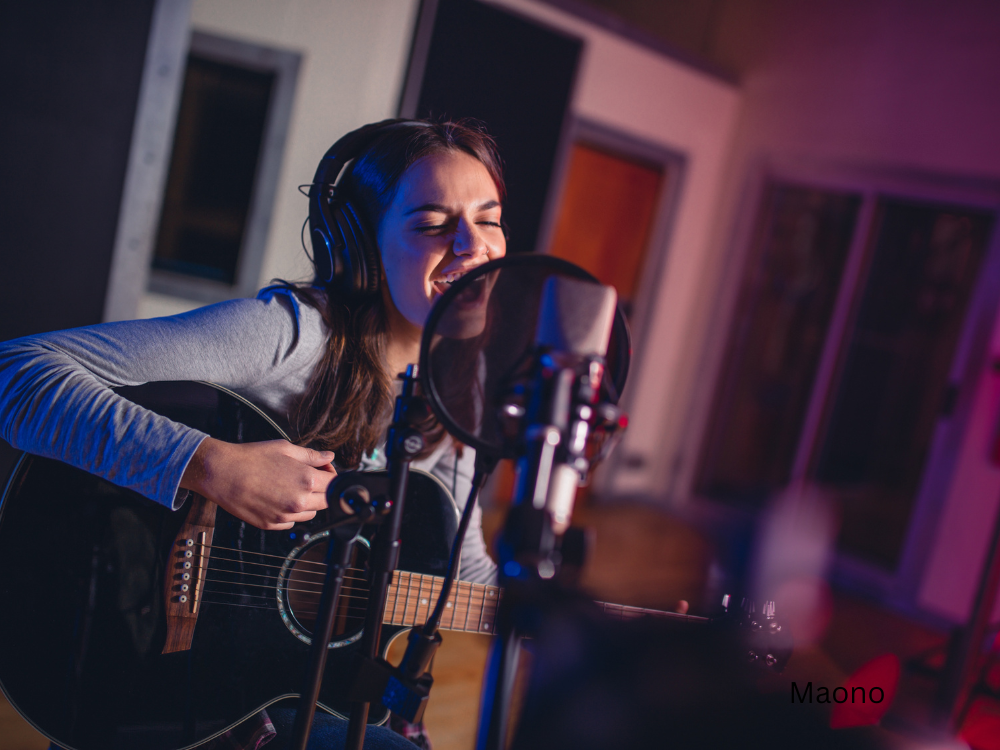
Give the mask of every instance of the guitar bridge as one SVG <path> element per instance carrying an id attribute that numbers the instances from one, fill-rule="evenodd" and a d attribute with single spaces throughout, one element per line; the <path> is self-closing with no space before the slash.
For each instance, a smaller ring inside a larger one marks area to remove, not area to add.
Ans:
<path id="1" fill-rule="evenodd" d="M 216 505 L 198 495 L 194 495 L 187 519 L 179 531 L 170 552 L 167 572 L 164 578 L 164 595 L 167 624 L 167 637 L 162 653 L 171 653 L 190 649 L 204 588 L 214 530 Z"/>

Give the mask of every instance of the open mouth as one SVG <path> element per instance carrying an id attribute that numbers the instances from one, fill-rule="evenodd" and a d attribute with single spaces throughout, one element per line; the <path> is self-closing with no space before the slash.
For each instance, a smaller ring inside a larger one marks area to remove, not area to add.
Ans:
<path id="1" fill-rule="evenodd" d="M 453 284 L 466 275 L 470 271 L 460 271 L 446 274 L 442 277 L 432 281 L 432 285 L 435 291 L 440 295 L 444 294 Z M 481 280 L 477 278 L 477 282 Z M 479 285 L 474 283 L 474 286 Z"/>

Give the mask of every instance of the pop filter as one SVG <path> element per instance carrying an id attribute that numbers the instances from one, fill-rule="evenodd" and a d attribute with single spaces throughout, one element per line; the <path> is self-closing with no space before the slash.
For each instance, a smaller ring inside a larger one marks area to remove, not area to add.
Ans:
<path id="1" fill-rule="evenodd" d="M 505 430 L 503 406 L 529 375 L 536 354 L 541 311 L 546 285 L 554 276 L 599 284 L 587 271 L 567 261 L 547 255 L 513 255 L 483 265 L 456 281 L 434 305 L 424 327 L 421 345 L 419 375 L 424 394 L 438 420 L 455 439 L 474 448 L 484 458 L 514 458 L 516 447 Z M 630 334 L 626 320 L 619 307 L 615 313 L 601 388 L 601 400 L 613 404 L 618 402 L 627 377 L 631 354 Z"/>

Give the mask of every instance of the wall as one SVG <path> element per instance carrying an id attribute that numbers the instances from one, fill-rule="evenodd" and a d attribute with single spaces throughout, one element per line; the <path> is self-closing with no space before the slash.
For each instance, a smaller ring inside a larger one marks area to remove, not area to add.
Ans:
<path id="1" fill-rule="evenodd" d="M 632 459 L 612 476 L 610 490 L 618 494 L 657 494 L 659 477 L 658 467 L 672 451 L 667 447 L 678 438 L 672 415 L 683 398 L 677 375 L 683 371 L 696 297 L 720 245 L 714 238 L 718 199 L 741 98 L 736 87 L 549 6 L 525 0 L 498 0 L 494 3 L 585 39 L 585 46 L 571 107 L 572 113 L 627 135 L 683 154 L 686 159 L 684 182 L 670 235 L 664 240 L 666 257 L 650 312 L 645 340 L 636 344 L 643 349 L 639 368 L 631 373 L 629 386 L 630 426 L 618 450 Z"/>
<path id="2" fill-rule="evenodd" d="M 741 74 L 739 89 L 549 6 L 526 0 L 491 0 L 499 5 L 587 40 L 572 106 L 573 114 L 686 155 L 688 165 L 651 318 L 642 366 L 631 381 L 632 423 L 621 451 L 643 459 L 612 477 L 615 492 L 663 497 L 671 486 L 683 490 L 697 447 L 698 425 L 704 420 L 720 338 L 725 333 L 733 286 L 727 272 L 737 268 L 741 248 L 733 240 L 749 182 L 763 163 L 797 160 L 878 171 L 1000 181 L 1000 96 L 1000 13 L 991 1 L 823 0 L 807 4 L 786 0 L 731 0 L 724 4 L 714 45 L 716 61 Z M 392 114 L 405 65 L 416 2 L 343 3 L 194 0 L 193 26 L 306 53 L 262 277 L 302 277 L 309 271 L 297 239 L 306 206 L 294 187 L 309 180 L 317 158 L 337 135 L 357 125 Z M 1000 378 L 984 367 L 952 483 L 927 551 L 929 563 L 916 596 L 921 606 L 944 617 L 961 618 L 966 612 L 1000 489 L 1000 473 L 984 459 L 1000 404 Z M 145 314 L 175 311 L 188 303 L 145 296 Z M 990 351 L 1000 356 L 1000 329 Z"/>
<path id="3" fill-rule="evenodd" d="M 310 266 L 299 241 L 300 231 L 307 212 L 307 202 L 296 187 L 310 182 L 320 157 L 339 136 L 363 124 L 394 116 L 406 67 L 418 0 L 281 0 L 193 0 L 191 22 L 193 28 L 254 43 L 301 52 L 303 56 L 260 281 L 262 286 L 272 278 L 301 279 L 310 277 Z M 200 306 L 195 302 L 146 292 L 140 302 L 140 317 L 170 314 Z"/>
<path id="4" fill-rule="evenodd" d="M 714 256 L 722 261 L 694 295 L 700 307 L 691 313 L 690 367 L 677 377 L 676 398 L 704 405 L 712 383 L 703 353 L 712 347 L 707 328 L 721 302 L 725 308 L 725 269 L 738 261 L 740 248 L 733 245 L 733 231 L 750 178 L 762 164 L 795 161 L 931 177 L 1000 183 L 1000 96 L 1000 6 L 985 0 L 959 2 L 892 0 L 818 0 L 809 4 L 785 0 L 732 0 L 726 4 L 715 43 L 716 61 L 740 71 L 743 103 L 717 216 L 725 230 L 718 241 L 728 249 Z M 929 561 L 916 599 L 921 607 L 949 618 L 962 619 L 968 609 L 1000 487 L 1000 472 L 986 463 L 987 445 L 995 431 L 1000 385 L 986 357 L 978 381 L 976 400 L 935 533 L 926 551 Z M 684 444 L 683 467 L 688 477 L 697 447 L 694 437 Z M 682 421 L 689 426 L 704 418 L 704 410 L 693 409 Z M 1000 333 L 993 340 L 991 355 L 1000 355 Z"/>
<path id="5" fill-rule="evenodd" d="M 716 205 L 729 143 L 732 139 L 739 99 L 736 87 L 551 7 L 528 0 L 503 0 L 495 4 L 584 39 L 585 51 L 571 105 L 572 113 L 634 137 L 683 153 L 687 159 L 684 184 L 668 244 L 659 293 L 650 313 L 646 354 L 630 379 L 631 402 L 642 406 L 635 409 L 621 452 L 637 458 L 636 467 L 613 476 L 615 493 L 652 493 L 664 442 L 677 437 L 668 427 L 686 341 L 694 299 L 712 255 Z M 308 264 L 298 241 L 306 203 L 295 187 L 310 180 L 317 159 L 339 133 L 394 113 L 406 63 L 416 2 L 327 3 L 316 0 L 291 0 L 282 4 L 228 0 L 193 0 L 192 28 L 304 52 L 304 57 L 261 280 L 262 284 L 274 277 L 301 278 L 308 274 Z M 197 306 L 193 302 L 146 293 L 140 305 L 141 316 L 170 314 Z"/>
<path id="6" fill-rule="evenodd" d="M 4 71 L 0 84 L 3 115 L 0 119 L 0 175 L 2 181 L 0 265 L 5 283 L 0 305 L 0 340 L 51 330 L 99 323 L 101 318 L 143 70 L 155 2 L 123 0 L 69 6 L 57 0 L 6 5 L 0 31 L 0 63 Z"/>

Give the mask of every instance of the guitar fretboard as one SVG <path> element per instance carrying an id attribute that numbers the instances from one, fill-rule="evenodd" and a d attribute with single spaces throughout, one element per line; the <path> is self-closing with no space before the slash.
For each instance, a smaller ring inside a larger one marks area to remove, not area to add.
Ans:
<path id="1" fill-rule="evenodd" d="M 441 629 L 493 634 L 496 630 L 496 617 L 503 590 L 495 586 L 455 581 L 441 619 Z M 393 625 L 412 626 L 424 623 L 430 615 L 441 591 L 444 578 L 403 571 L 397 571 L 388 591 L 384 622 Z M 682 622 L 703 623 L 708 619 L 703 617 L 609 603 L 597 602 L 607 616 L 620 620 L 627 620 L 648 616 Z"/>
<path id="2" fill-rule="evenodd" d="M 494 634 L 496 626 L 496 614 L 503 591 L 498 587 L 460 581 L 455 581 L 441 619 L 441 629 Z M 410 626 L 424 623 L 430 615 L 442 589 L 444 578 L 403 571 L 397 571 L 387 593 L 387 602 L 383 621 L 388 624 Z"/>

